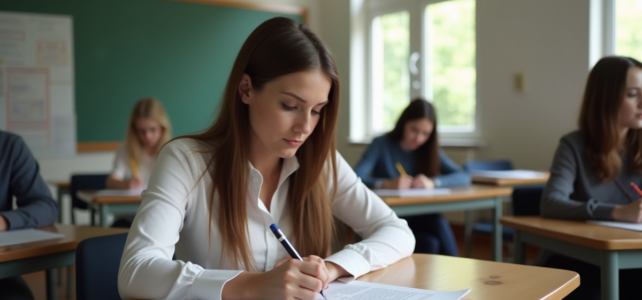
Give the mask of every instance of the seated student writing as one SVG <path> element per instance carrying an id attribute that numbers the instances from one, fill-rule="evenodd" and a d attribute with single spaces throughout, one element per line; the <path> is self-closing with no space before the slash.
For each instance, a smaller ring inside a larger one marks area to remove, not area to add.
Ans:
<path id="1" fill-rule="evenodd" d="M 121 296 L 126 299 L 313 299 L 329 282 L 341 277 L 354 278 L 389 265 L 411 254 L 415 241 L 405 221 L 398 218 L 384 202 L 364 186 L 335 148 L 335 134 L 339 105 L 339 80 L 334 59 L 319 38 L 306 27 L 286 18 L 274 18 L 263 23 L 252 32 L 243 45 L 233 65 L 221 102 L 218 119 L 203 133 L 173 140 L 161 150 L 148 186 L 128 237 L 120 265 L 118 285 Z M 364 237 L 363 241 L 330 255 L 332 238 L 335 230 L 333 217 L 343 221 Z M 293 260 L 270 231 L 270 224 L 277 224 L 303 257 L 303 261 Z"/>
<path id="2" fill-rule="evenodd" d="M 579 129 L 562 137 L 554 157 L 550 177 L 545 188 L 541 202 L 541 213 L 544 217 L 585 220 L 611 220 L 638 223 L 642 223 L 642 200 L 630 184 L 642 185 L 642 63 L 632 58 L 612 56 L 603 58 L 596 64 L 589 74 L 585 89 L 579 117 Z M 548 258 L 545 265 L 550 267 L 573 270 L 579 273 L 583 283 L 566 299 L 600 299 L 600 272 L 598 267 L 565 256 L 553 255 Z M 638 285 L 642 276 L 642 269 L 620 270 L 620 299 L 642 299 L 642 290 Z"/>
<path id="3" fill-rule="evenodd" d="M 56 220 L 58 212 L 58 205 L 53 199 L 49 190 L 39 173 L 39 167 L 37 162 L 22 139 L 18 136 L 4 131 L 0 131 L 0 232 L 28 228 L 37 228 L 52 225 Z M 5 278 L 0 278 L 0 299 L 30 300 L 34 298 L 26 282 L 19 276 Z M 17 209 L 13 210 L 13 200 L 15 196 Z"/>
<path id="4" fill-rule="evenodd" d="M 362 158 L 354 170 L 366 185 L 371 188 L 396 189 L 422 188 L 431 189 L 438 187 L 470 185 L 470 177 L 442 151 L 438 149 L 437 122 L 435 109 L 431 103 L 422 99 L 415 99 L 404 110 L 392 131 L 382 136 L 375 138 L 365 152 Z M 420 253 L 432 253 L 457 256 L 458 252 L 456 242 L 450 226 L 445 218 L 439 214 L 405 217 L 417 240 L 415 252 Z M 398 168 L 397 164 L 401 165 L 403 169 Z M 404 171 L 408 174 L 400 173 Z"/>

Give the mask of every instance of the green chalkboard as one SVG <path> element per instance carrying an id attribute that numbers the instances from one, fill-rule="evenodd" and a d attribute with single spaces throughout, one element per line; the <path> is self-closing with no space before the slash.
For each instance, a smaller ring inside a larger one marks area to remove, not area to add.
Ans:
<path id="1" fill-rule="evenodd" d="M 264 21 L 276 16 L 285 16 L 302 23 L 302 16 L 241 8 L 159 0 L 22 0 L 18 1 L 4 1 L 0 10 L 5 11 L 69 15 L 73 17 L 73 28 L 75 68 L 75 104 L 77 119 L 77 142 L 119 141 L 123 139 L 129 113 L 137 99 L 148 96 L 157 97 L 164 105 L 169 115 L 175 136 L 204 130 L 214 119 L 217 107 L 234 60 L 244 41 L 254 28 Z"/>

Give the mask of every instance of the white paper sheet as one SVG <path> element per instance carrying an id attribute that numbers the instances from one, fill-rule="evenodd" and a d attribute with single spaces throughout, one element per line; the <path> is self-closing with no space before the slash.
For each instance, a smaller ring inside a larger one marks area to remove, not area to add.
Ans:
<path id="1" fill-rule="evenodd" d="M 588 220 L 587 223 L 595 224 L 605 226 L 624 229 L 636 231 L 642 231 L 642 224 L 630 223 L 623 222 L 607 221 L 602 221 Z"/>
<path id="2" fill-rule="evenodd" d="M 451 190 L 447 188 L 437 188 L 435 189 L 408 189 L 404 190 L 388 189 L 374 189 L 375 194 L 381 197 L 416 197 L 437 195 L 441 195 L 450 194 Z"/>
<path id="3" fill-rule="evenodd" d="M 447 292 L 417 289 L 365 282 L 354 281 L 349 283 L 335 282 L 330 283 L 328 289 L 323 292 L 328 300 L 428 300 L 459 300 L 471 291 L 471 289 Z M 322 296 L 318 294 L 315 300 L 323 300 Z"/>
<path id="4" fill-rule="evenodd" d="M 493 178 L 501 178 L 524 179 L 531 179 L 542 178 L 546 177 L 546 173 L 542 172 L 527 170 L 516 170 L 494 171 L 483 171 L 472 171 L 471 175 L 486 177 Z"/>
<path id="5" fill-rule="evenodd" d="M 34 229 L 20 229 L 18 230 L 13 230 L 0 233 L 0 247 L 2 247 L 20 244 L 40 241 L 61 238 L 65 236 L 59 233 L 55 233 Z"/>

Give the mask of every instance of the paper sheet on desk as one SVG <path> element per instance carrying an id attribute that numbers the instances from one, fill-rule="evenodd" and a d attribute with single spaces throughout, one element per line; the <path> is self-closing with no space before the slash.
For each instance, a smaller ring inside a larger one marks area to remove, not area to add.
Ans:
<path id="1" fill-rule="evenodd" d="M 0 247 L 8 246 L 27 243 L 36 242 L 46 240 L 55 239 L 64 237 L 64 235 L 59 233 L 55 233 L 34 229 L 20 229 L 16 230 L 13 230 L 0 233 Z"/>
<path id="2" fill-rule="evenodd" d="M 546 173 L 542 172 L 527 170 L 514 170 L 492 171 L 479 170 L 477 171 L 472 171 L 470 175 L 492 178 L 500 178 L 523 179 L 531 179 L 542 178 L 546 176 Z"/>
<path id="3" fill-rule="evenodd" d="M 459 300 L 471 291 L 471 289 L 445 292 L 410 288 L 387 285 L 367 282 L 354 281 L 349 283 L 335 282 L 330 283 L 328 289 L 323 292 L 328 300 L 428 300 Z M 318 294 L 315 300 L 323 300 L 322 296 Z"/>
<path id="4" fill-rule="evenodd" d="M 95 196 L 140 196 L 143 190 L 142 189 L 132 190 L 121 190 L 111 189 L 108 189 L 104 190 L 100 190 L 96 192 Z"/>
<path id="5" fill-rule="evenodd" d="M 630 223 L 622 222 L 606 221 L 602 221 L 588 220 L 587 223 L 595 224 L 605 226 L 624 229 L 636 231 L 642 231 L 642 224 Z"/>
<path id="6" fill-rule="evenodd" d="M 426 196 L 441 195 L 450 194 L 451 190 L 447 188 L 437 188 L 435 189 L 408 189 L 404 190 L 388 189 L 374 189 L 373 192 L 381 197 L 419 197 Z"/>

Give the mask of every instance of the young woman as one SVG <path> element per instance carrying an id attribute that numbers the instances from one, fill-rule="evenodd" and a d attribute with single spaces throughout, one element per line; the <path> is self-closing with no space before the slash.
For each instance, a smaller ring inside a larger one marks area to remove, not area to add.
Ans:
<path id="1" fill-rule="evenodd" d="M 201 134 L 175 139 L 162 149 L 127 240 L 119 272 L 119 290 L 122 298 L 162 299 L 313 299 L 329 282 L 341 277 L 354 278 L 383 267 L 411 254 L 415 242 L 405 221 L 399 219 L 390 208 L 364 186 L 335 148 L 335 129 L 339 106 L 339 81 L 334 59 L 318 37 L 304 26 L 286 18 L 274 18 L 263 23 L 250 34 L 237 56 L 223 94 L 219 116 L 213 125 Z M 366 239 L 329 256 L 334 227 L 333 216 L 349 225 Z M 292 260 L 268 228 L 273 223 L 277 224 L 305 260 Z"/>
<path id="2" fill-rule="evenodd" d="M 541 214 L 546 217 L 587 220 L 611 220 L 638 223 L 642 223 L 642 199 L 629 184 L 642 185 L 642 63 L 632 58 L 613 56 L 603 58 L 595 65 L 588 76 L 579 118 L 579 130 L 562 137 L 554 158 L 550 178 L 546 186 L 541 203 Z M 545 266 L 574 270 L 581 274 L 583 284 L 567 299 L 600 299 L 600 275 L 599 268 L 564 256 L 553 255 L 548 258 Z M 640 269 L 620 271 L 620 299 L 642 299 L 642 291 L 638 286 L 642 273 Z"/>
<path id="3" fill-rule="evenodd" d="M 437 125 L 436 113 L 432 104 L 422 99 L 416 99 L 410 103 L 402 113 L 393 130 L 385 135 L 374 139 L 355 168 L 356 173 L 369 188 L 397 189 L 420 188 L 432 189 L 438 187 L 470 185 L 470 177 L 438 148 Z M 433 253 L 457 256 L 458 252 L 453 233 L 447 221 L 439 214 L 405 217 L 417 240 L 415 252 L 420 253 Z M 395 165 L 399 162 L 407 174 L 401 174 Z"/>
<path id="4" fill-rule="evenodd" d="M 132 111 L 128 123 L 125 142 L 117 151 L 112 172 L 108 179 L 106 184 L 108 189 L 142 189 L 146 187 L 150 177 L 153 165 L 160 150 L 163 145 L 168 142 L 171 136 L 171 128 L 168 117 L 162 105 L 157 99 L 151 98 L 145 98 L 138 101 Z"/>

